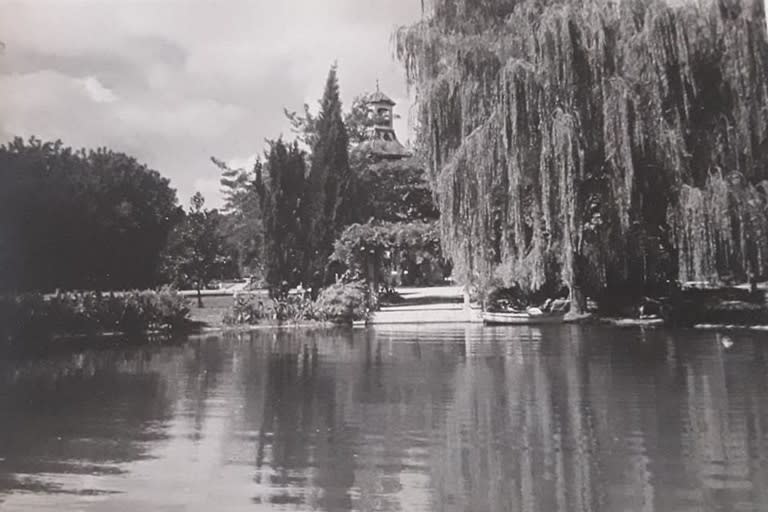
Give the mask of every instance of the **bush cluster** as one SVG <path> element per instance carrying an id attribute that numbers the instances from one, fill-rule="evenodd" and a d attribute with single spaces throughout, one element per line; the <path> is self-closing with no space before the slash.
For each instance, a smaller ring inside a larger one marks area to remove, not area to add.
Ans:
<path id="1" fill-rule="evenodd" d="M 109 332 L 137 333 L 152 330 L 178 330 L 185 325 L 189 312 L 186 299 L 173 290 L 164 289 L 159 291 L 134 291 L 119 293 L 102 294 L 97 292 L 60 292 L 53 295 L 27 294 L 0 297 L 0 340 L 9 340 L 32 337 L 42 339 L 57 335 L 95 334 Z"/>
<path id="2" fill-rule="evenodd" d="M 337 323 L 348 323 L 365 318 L 368 311 L 365 286 L 357 281 L 350 283 L 337 283 L 323 290 L 315 302 L 306 296 L 296 295 L 290 295 L 266 300 L 257 300 L 252 296 L 246 295 L 235 298 L 233 306 L 224 318 L 224 323 L 231 325 L 246 324 L 250 325 L 273 322 L 282 323 L 294 323 L 306 321 L 325 321 Z"/>
<path id="3" fill-rule="evenodd" d="M 262 299 L 257 300 L 251 295 L 242 295 L 234 299 L 233 306 L 223 319 L 224 323 L 229 325 L 246 324 L 254 325 L 267 322 L 294 323 L 305 321 L 318 320 L 318 315 L 314 303 L 310 298 L 297 295 L 289 295 L 284 297 L 269 299 L 265 303 Z"/>
<path id="4" fill-rule="evenodd" d="M 316 308 L 322 320 L 338 323 L 349 323 L 355 320 L 361 320 L 365 318 L 368 310 L 366 289 L 364 284 L 360 282 L 353 282 L 349 283 L 337 283 L 326 288 L 321 292 L 316 302 Z"/>

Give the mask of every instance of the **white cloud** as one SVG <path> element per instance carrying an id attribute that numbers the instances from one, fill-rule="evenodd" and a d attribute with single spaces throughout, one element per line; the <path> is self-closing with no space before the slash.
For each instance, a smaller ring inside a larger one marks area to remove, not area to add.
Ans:
<path id="1" fill-rule="evenodd" d="M 110 103 L 115 101 L 118 97 L 111 90 L 107 88 L 96 78 L 92 76 L 90 76 L 82 80 L 82 84 L 90 98 L 97 103 Z"/>
<path id="2" fill-rule="evenodd" d="M 414 21 L 419 15 L 419 0 L 331 0 L 230 0 L 223 2 L 201 0 L 0 0 L 0 37 L 7 45 L 0 57 L 0 143 L 14 135 L 59 138 L 71 146 L 105 146 L 130 153 L 170 178 L 183 205 L 197 189 L 208 195 L 208 205 L 218 206 L 218 169 L 210 163 L 209 156 L 252 164 L 252 155 L 261 154 L 265 139 L 291 135 L 282 108 L 299 109 L 305 100 L 314 107 L 322 92 L 329 65 L 338 60 L 342 99 L 347 107 L 355 95 L 372 89 L 379 78 L 385 92 L 400 102 L 397 126 L 401 140 L 407 139 L 408 102 L 402 68 L 392 61 L 389 37 L 394 26 Z"/>

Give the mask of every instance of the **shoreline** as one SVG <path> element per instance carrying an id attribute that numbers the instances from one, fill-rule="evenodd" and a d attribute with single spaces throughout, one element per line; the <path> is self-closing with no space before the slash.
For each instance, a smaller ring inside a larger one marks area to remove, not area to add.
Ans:
<path id="1" fill-rule="evenodd" d="M 768 324 L 705 323 L 701 322 L 690 326 L 672 325 L 661 318 L 650 318 L 644 319 L 629 317 L 603 317 L 592 314 L 585 314 L 575 317 L 566 318 L 562 325 L 572 324 L 593 325 L 601 325 L 619 328 L 630 328 L 635 327 L 661 329 L 729 330 L 747 330 L 768 332 Z M 200 334 L 220 332 L 242 332 L 288 328 L 307 329 L 316 328 L 320 329 L 341 328 L 375 328 L 376 324 L 369 323 L 361 324 L 337 324 L 329 322 L 303 322 L 296 323 L 231 326 L 222 324 L 203 327 L 199 332 L 191 334 Z M 437 322 L 421 322 L 417 323 L 407 323 L 402 325 L 453 325 L 458 327 L 475 326 L 484 326 L 484 324 L 475 322 L 467 322 L 448 324 Z M 399 325 L 401 324 L 381 324 L 385 325 Z"/>
<path id="2" fill-rule="evenodd" d="M 201 334 L 206 334 L 220 332 L 245 332 L 274 329 L 311 329 L 352 328 L 352 324 L 337 324 L 330 322 L 301 322 L 297 323 L 289 322 L 277 324 L 253 324 L 233 325 L 219 324 L 203 326 L 199 331 L 188 333 L 192 335 Z"/>
<path id="3" fill-rule="evenodd" d="M 216 322 L 206 322 L 191 320 L 185 328 L 178 330 L 151 330 L 134 333 L 128 333 L 117 331 L 107 331 L 94 333 L 64 334 L 54 334 L 44 340 L 9 339 L 0 344 L 6 348 L 38 347 L 71 343 L 112 343 L 146 345 L 172 343 L 182 338 L 215 334 L 254 332 L 272 330 L 316 330 L 376 328 L 376 325 L 369 322 L 339 323 L 315 321 L 232 325 Z M 661 318 L 603 317 L 593 314 L 584 314 L 579 316 L 567 317 L 563 324 L 600 325 L 623 329 L 629 328 L 654 329 L 693 329 L 705 331 L 739 331 L 768 332 L 768 324 L 752 324 L 699 322 L 688 326 L 672 325 Z M 473 322 L 451 324 L 458 327 L 476 326 L 484 324 Z M 416 325 L 429 325 L 435 322 L 417 322 Z"/>

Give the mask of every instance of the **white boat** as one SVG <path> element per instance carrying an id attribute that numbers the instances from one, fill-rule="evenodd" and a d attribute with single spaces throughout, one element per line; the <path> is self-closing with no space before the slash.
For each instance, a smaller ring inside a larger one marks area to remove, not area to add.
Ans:
<path id="1" fill-rule="evenodd" d="M 546 312 L 542 312 L 536 308 L 530 308 L 536 311 L 516 312 L 483 312 L 482 316 L 484 324 L 495 325 L 505 324 L 510 325 L 550 324 L 563 323 L 565 312 L 556 312 L 550 313 Z"/>

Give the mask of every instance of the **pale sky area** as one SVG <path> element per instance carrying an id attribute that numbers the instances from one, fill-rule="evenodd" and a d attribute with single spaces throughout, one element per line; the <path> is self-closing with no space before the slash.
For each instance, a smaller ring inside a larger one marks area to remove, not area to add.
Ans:
<path id="1" fill-rule="evenodd" d="M 195 191 L 204 193 L 208 206 L 220 206 L 219 171 L 208 159 L 212 155 L 241 166 L 264 148 L 264 138 L 292 137 L 282 109 L 300 110 L 304 101 L 316 108 L 330 65 L 337 60 L 342 99 L 347 108 L 355 95 L 375 89 L 378 78 L 382 89 L 398 103 L 397 135 L 404 142 L 411 136 L 408 126 L 410 104 L 403 69 L 394 59 L 391 37 L 394 28 L 420 19 L 421 0 L 0 0 L 0 40 L 6 45 L 0 54 L 0 144 L 16 136 L 34 135 L 45 140 L 62 139 L 66 145 L 77 147 L 106 147 L 128 153 L 170 178 L 183 206 Z"/>

